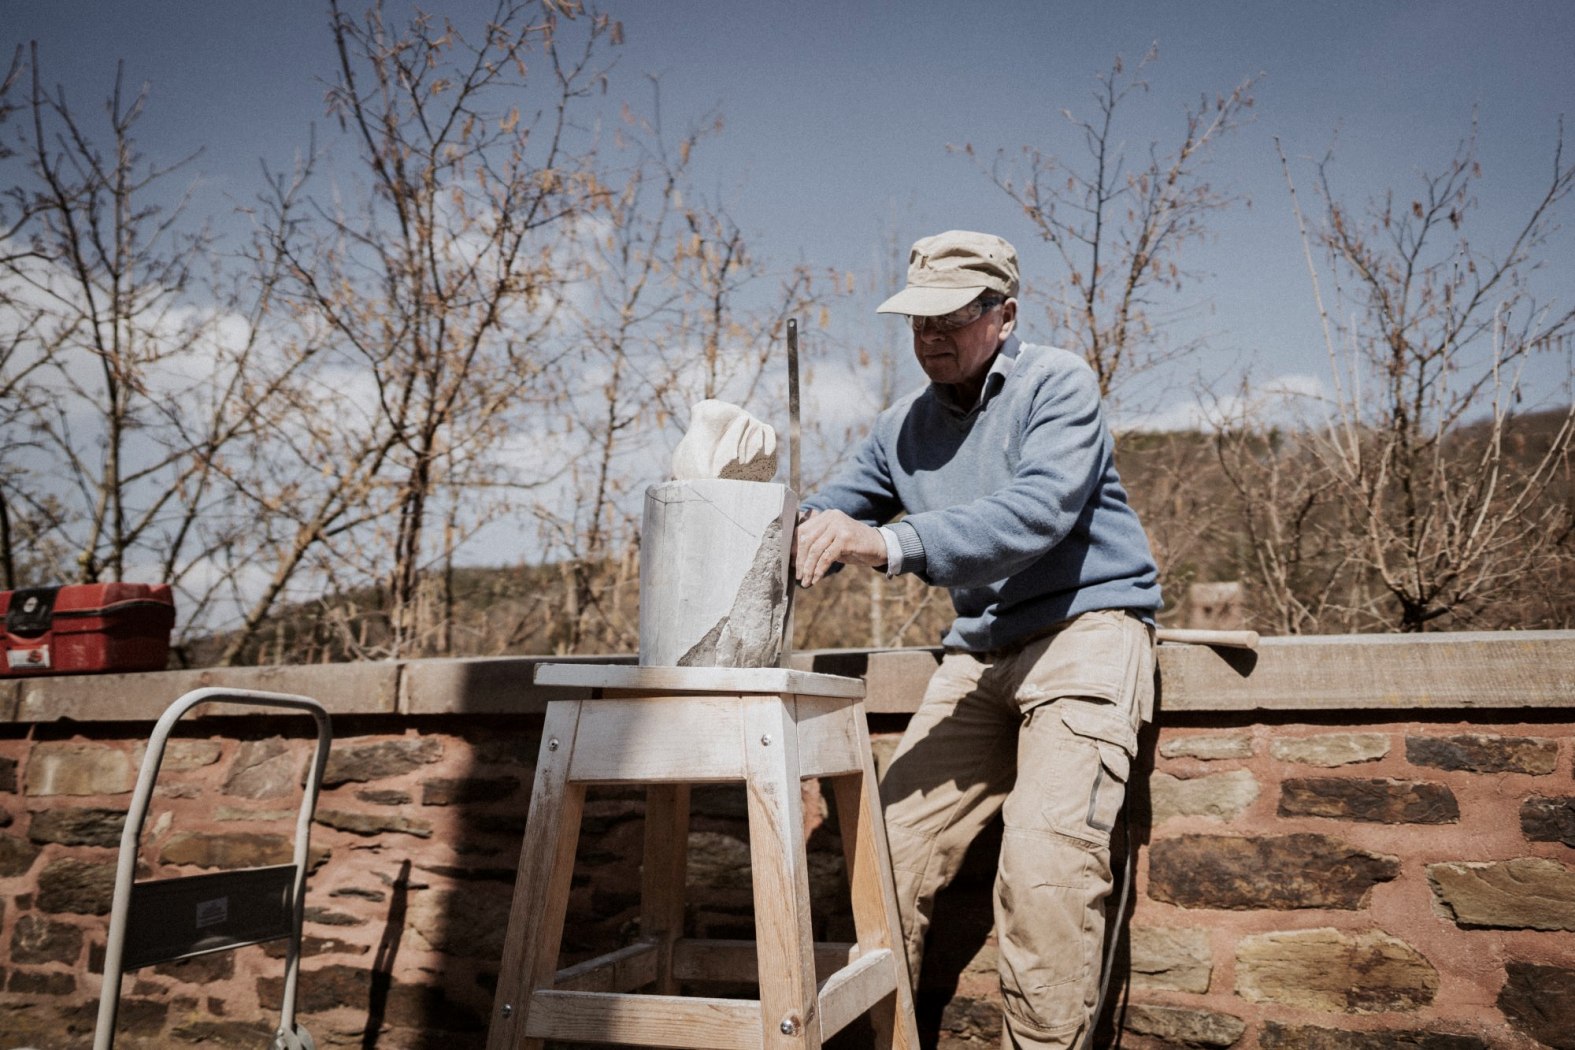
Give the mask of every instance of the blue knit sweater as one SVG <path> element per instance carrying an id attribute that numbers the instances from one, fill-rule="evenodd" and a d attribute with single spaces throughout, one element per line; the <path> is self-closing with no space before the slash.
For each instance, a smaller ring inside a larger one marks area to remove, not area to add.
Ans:
<path id="1" fill-rule="evenodd" d="M 1111 436 L 1103 420 L 1096 377 L 1081 357 L 1064 350 L 1021 343 L 1012 335 L 994 360 L 978 405 L 959 405 L 950 386 L 927 384 L 880 414 L 852 463 L 803 504 L 808 509 L 837 509 L 872 526 L 893 521 L 904 552 L 902 570 L 949 589 L 957 617 L 943 639 L 945 645 L 979 652 L 1013 644 L 1076 614 L 1096 609 L 1127 608 L 1149 619 L 1161 603 L 1157 572 L 1144 532 L 1116 473 Z"/>

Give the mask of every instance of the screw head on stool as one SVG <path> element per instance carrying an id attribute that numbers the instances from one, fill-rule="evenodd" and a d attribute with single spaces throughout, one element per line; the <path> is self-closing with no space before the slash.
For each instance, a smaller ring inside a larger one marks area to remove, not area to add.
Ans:
<path id="1" fill-rule="evenodd" d="M 550 738 L 547 745 L 549 751 L 556 751 L 559 747 L 559 742 L 557 738 Z"/>
<path id="2" fill-rule="evenodd" d="M 763 734 L 760 741 L 763 746 L 770 746 L 772 742 L 772 738 L 770 734 Z"/>
<path id="3" fill-rule="evenodd" d="M 501 1006 L 500 1014 L 504 1020 L 511 1018 L 513 1011 L 512 1004 L 506 1003 Z"/>
<path id="4" fill-rule="evenodd" d="M 782 1034 L 790 1036 L 796 1035 L 799 1031 L 800 1025 L 798 1019 L 791 1015 L 781 1021 L 779 1029 Z"/>

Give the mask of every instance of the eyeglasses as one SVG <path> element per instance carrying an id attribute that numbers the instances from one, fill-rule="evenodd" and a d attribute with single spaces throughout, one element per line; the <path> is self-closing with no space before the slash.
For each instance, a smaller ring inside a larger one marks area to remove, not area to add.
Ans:
<path id="1" fill-rule="evenodd" d="M 964 306 L 949 313 L 938 316 L 909 316 L 908 321 L 914 332 L 919 334 L 928 329 L 944 333 L 958 330 L 971 324 L 1006 300 L 1002 297 L 990 296 L 982 296 Z"/>

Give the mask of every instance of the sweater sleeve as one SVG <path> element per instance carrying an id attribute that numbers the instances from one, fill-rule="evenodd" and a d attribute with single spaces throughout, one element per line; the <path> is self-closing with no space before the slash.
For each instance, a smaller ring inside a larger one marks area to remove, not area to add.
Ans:
<path id="1" fill-rule="evenodd" d="M 1104 468 L 1108 436 L 1103 423 L 1097 379 L 1080 360 L 1074 368 L 1050 372 L 1041 378 L 1022 426 L 1019 462 L 1010 483 L 985 496 L 945 508 L 910 515 L 903 520 L 915 530 L 923 546 L 923 576 L 933 584 L 950 587 L 979 586 L 1014 575 L 1049 552 L 1069 534 L 1084 513 Z"/>

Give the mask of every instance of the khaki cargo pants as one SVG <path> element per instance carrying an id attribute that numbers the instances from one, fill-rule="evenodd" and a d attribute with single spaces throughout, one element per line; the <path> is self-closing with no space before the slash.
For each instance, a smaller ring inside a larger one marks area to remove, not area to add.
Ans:
<path id="1" fill-rule="evenodd" d="M 915 983 L 936 894 L 957 872 L 969 845 L 999 811 L 1003 813 L 1004 833 L 995 886 L 994 910 L 1005 1017 L 1002 1046 L 1040 1050 L 1076 1046 L 1091 1023 L 1101 974 L 1105 900 L 1111 890 L 1110 833 L 1124 799 L 1139 724 L 1153 715 L 1153 630 L 1128 612 L 1107 610 L 1083 614 L 1018 647 L 987 653 L 947 652 L 882 779 L 881 792 L 910 973 Z"/>

